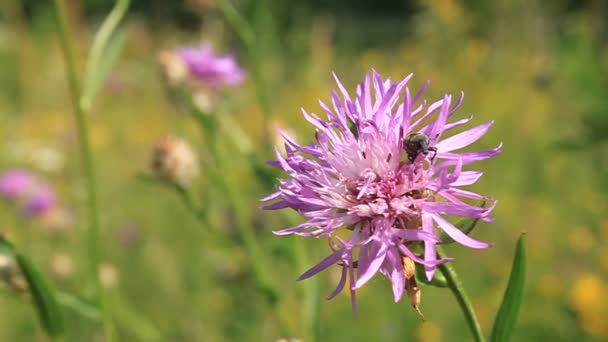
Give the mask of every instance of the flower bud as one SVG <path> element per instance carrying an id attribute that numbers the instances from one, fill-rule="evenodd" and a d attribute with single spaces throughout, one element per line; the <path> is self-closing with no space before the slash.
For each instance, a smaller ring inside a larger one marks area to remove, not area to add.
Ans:
<path id="1" fill-rule="evenodd" d="M 70 277 L 73 273 L 74 268 L 72 259 L 69 255 L 61 253 L 56 253 L 52 258 L 50 264 L 52 272 L 59 278 L 64 279 Z"/>
<path id="2" fill-rule="evenodd" d="M 0 254 L 0 282 L 4 283 L 10 287 L 16 290 L 25 290 L 27 287 L 25 280 L 19 270 L 14 258 L 9 255 L 4 254 Z"/>
<path id="3" fill-rule="evenodd" d="M 179 56 L 172 52 L 168 51 L 161 51 L 158 56 L 158 61 L 161 67 L 161 72 L 164 79 L 170 86 L 176 86 L 181 84 L 187 80 L 189 73 L 187 65 L 185 64 Z"/>
<path id="4" fill-rule="evenodd" d="M 100 266 L 99 271 L 99 278 L 102 286 L 107 289 L 112 288 L 116 286 L 118 282 L 118 272 L 114 266 L 107 263 L 105 263 Z"/>
<path id="5" fill-rule="evenodd" d="M 193 149 L 188 143 L 181 139 L 169 136 L 160 141 L 154 148 L 152 158 L 152 164 L 153 172 L 160 178 L 166 181 L 182 186 L 189 186 L 198 175 L 199 171 L 197 155 Z"/>
<path id="6" fill-rule="evenodd" d="M 406 290 L 409 299 L 412 306 L 416 311 L 423 321 L 424 320 L 424 316 L 420 310 L 421 296 L 421 292 L 417 284 L 415 276 L 415 265 L 414 261 L 410 258 L 406 256 L 402 256 L 402 261 L 404 268 L 404 272 L 406 280 L 405 290 Z"/>
<path id="7" fill-rule="evenodd" d="M 16 266 L 14 260 L 9 256 L 4 254 L 0 254 L 0 281 L 7 283 L 10 283 L 11 279 L 12 279 L 16 272 Z"/>

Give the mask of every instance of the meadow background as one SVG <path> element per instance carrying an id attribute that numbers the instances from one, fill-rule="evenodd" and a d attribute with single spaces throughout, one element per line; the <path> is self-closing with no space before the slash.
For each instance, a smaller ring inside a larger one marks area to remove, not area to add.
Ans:
<path id="1" fill-rule="evenodd" d="M 460 118 L 473 113 L 477 123 L 495 119 L 495 125 L 476 147 L 494 147 L 500 140 L 505 144 L 500 156 L 475 165 L 486 173 L 473 188 L 498 199 L 494 223 L 480 223 L 473 234 L 481 240 L 495 242 L 494 248 L 477 251 L 458 246 L 447 248 L 477 310 L 484 332 L 489 333 L 508 278 L 516 237 L 527 231 L 528 278 L 514 341 L 608 341 L 608 197 L 608 4 L 602 1 L 479 1 L 475 0 L 403 1 L 242 0 L 232 2 L 253 27 L 276 122 L 266 123 L 257 102 L 251 77 L 242 87 L 227 92 L 222 115 L 231 116 L 251 136 L 257 155 L 270 160 L 273 151 L 260 144 L 276 123 L 307 142 L 313 131 L 300 114 L 300 107 L 319 113 L 318 99 L 329 100 L 333 70 L 351 90 L 372 67 L 395 80 L 413 72 L 414 89 L 431 79 L 426 99 L 465 92 Z M 169 133 L 187 139 L 201 155 L 201 176 L 195 187 L 207 187 L 205 156 L 207 147 L 193 118 L 178 111 L 167 96 L 157 57 L 159 52 L 210 40 L 218 50 L 245 56 L 244 47 L 211 0 L 155 1 L 134 0 L 120 29 L 127 41 L 93 106 L 90 117 L 92 146 L 97 168 L 101 222 L 100 246 L 109 281 L 110 308 L 120 339 L 126 341 L 274 341 L 282 337 L 271 308 L 253 279 L 250 257 L 244 249 L 228 199 L 221 191 L 199 191 L 206 194 L 197 199 L 209 212 L 211 225 L 202 225 L 170 188 L 142 180 L 138 175 L 148 173 L 153 145 Z M 0 231 L 23 248 L 59 292 L 85 298 L 90 291 L 86 261 L 84 186 L 77 145 L 77 137 L 50 0 L 2 0 L 0 7 L 0 171 L 27 168 L 52 185 L 70 216 L 61 226 L 23 219 L 11 204 L 0 202 Z M 347 292 L 330 301 L 321 299 L 333 289 L 339 269 L 323 273 L 315 281 L 296 283 L 296 277 L 327 254 L 326 242 L 292 237 L 275 237 L 270 231 L 286 226 L 277 213 L 259 211 L 259 201 L 270 189 L 245 168 L 236 147 L 225 139 L 219 141 L 225 180 L 235 185 L 267 261 L 271 282 L 282 294 L 279 310 L 293 337 L 308 341 L 313 330 L 320 341 L 465 341 L 471 336 L 449 290 L 424 286 L 422 308 L 427 320 L 423 324 L 407 302 L 393 303 L 388 281 L 377 276 L 359 292 L 359 317 L 353 321 Z M 27 296 L 16 295 L 0 285 L 0 341 L 46 341 Z M 114 2 L 101 0 L 69 0 L 68 5 L 78 65 L 82 71 L 93 33 Z M 100 321 L 64 306 L 67 341 L 103 341 Z M 318 327 L 308 327 L 311 311 L 319 313 Z M 303 302 L 308 290 L 318 294 L 319 302 Z M 305 254 L 304 260 L 295 260 L 294 251 Z"/>

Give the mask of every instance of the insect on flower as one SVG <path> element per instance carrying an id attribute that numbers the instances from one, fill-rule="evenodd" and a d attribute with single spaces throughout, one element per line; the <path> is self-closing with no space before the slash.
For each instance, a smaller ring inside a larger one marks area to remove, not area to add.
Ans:
<path id="1" fill-rule="evenodd" d="M 430 138 L 426 134 L 419 132 L 410 132 L 405 138 L 403 143 L 404 147 L 403 147 L 407 154 L 409 162 L 414 162 L 418 155 L 421 154 L 427 155 L 431 152 L 433 152 L 433 156 L 431 158 L 431 162 L 433 161 L 437 153 L 437 147 L 430 146 Z"/>

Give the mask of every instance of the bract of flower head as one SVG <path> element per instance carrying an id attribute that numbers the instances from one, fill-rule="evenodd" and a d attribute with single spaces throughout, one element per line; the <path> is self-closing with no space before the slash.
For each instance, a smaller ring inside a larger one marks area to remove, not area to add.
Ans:
<path id="1" fill-rule="evenodd" d="M 184 140 L 175 137 L 169 136 L 160 141 L 154 148 L 152 155 L 152 171 L 160 178 L 171 183 L 177 184 L 181 186 L 189 186 L 199 174 L 198 158 L 192 146 Z"/>
<path id="2" fill-rule="evenodd" d="M 396 82 L 383 78 L 375 71 L 357 86 L 355 93 L 349 93 L 336 76 L 338 91 L 331 92 L 331 105 L 319 102 L 327 119 L 303 111 L 305 119 L 316 128 L 315 141 L 301 145 L 286 133 L 280 132 L 285 140 L 285 156 L 277 150 L 277 160 L 269 163 L 285 171 L 289 176 L 279 180 L 278 190 L 266 197 L 262 201 L 278 200 L 263 209 L 293 208 L 307 220 L 303 224 L 275 231 L 276 235 L 295 235 L 328 238 L 331 251 L 327 257 L 300 276 L 299 280 L 306 279 L 335 264 L 342 266 L 341 280 L 328 299 L 342 291 L 348 278 L 354 312 L 355 308 L 355 292 L 379 272 L 391 281 L 395 302 L 399 301 L 406 291 L 415 307 L 420 303 L 416 285 L 407 283 L 416 279 L 406 274 L 411 266 L 403 261 L 409 260 L 424 266 L 428 280 L 433 278 L 436 266 L 451 259 L 437 257 L 436 246 L 441 241 L 436 232 L 440 229 L 457 242 L 470 248 L 487 248 L 490 244 L 473 239 L 455 227 L 446 217 L 468 217 L 488 221 L 496 202 L 489 200 L 490 206 L 480 207 L 466 203 L 486 197 L 461 188 L 476 182 L 482 176 L 482 172 L 463 170 L 467 165 L 498 155 L 502 146 L 476 152 L 456 152 L 482 138 L 493 123 L 484 123 L 454 134 L 473 118 L 456 119 L 452 118 L 463 102 L 463 94 L 455 102 L 450 94 L 430 104 L 422 97 L 428 83 L 413 95 L 407 85 L 412 75 Z M 414 132 L 421 133 L 420 150 L 413 150 L 414 142 L 408 141 Z M 347 237 L 337 231 L 350 232 Z"/>
<path id="3" fill-rule="evenodd" d="M 15 200 L 20 198 L 26 195 L 29 191 L 35 181 L 35 177 L 30 172 L 23 170 L 11 170 L 7 171 L 0 175 L 0 195 L 5 198 L 11 200 Z"/>
<path id="4" fill-rule="evenodd" d="M 219 55 L 214 52 L 210 44 L 204 43 L 198 47 L 184 47 L 177 49 L 176 54 L 181 60 L 187 68 L 192 78 L 198 81 L 205 86 L 211 88 L 217 88 L 223 86 L 231 87 L 240 85 L 243 81 L 245 76 L 244 72 L 238 64 L 235 56 L 230 54 L 224 55 Z"/>
<path id="5" fill-rule="evenodd" d="M 163 77 L 166 82 L 171 86 L 175 86 L 180 84 L 186 80 L 188 76 L 188 67 L 177 54 L 171 51 L 161 51 L 158 55 L 157 61 L 160 65 Z"/>

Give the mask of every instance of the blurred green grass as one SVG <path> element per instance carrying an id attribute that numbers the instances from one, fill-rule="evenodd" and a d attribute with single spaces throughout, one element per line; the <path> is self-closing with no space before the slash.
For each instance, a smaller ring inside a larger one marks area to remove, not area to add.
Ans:
<path id="1" fill-rule="evenodd" d="M 427 100 L 463 90 L 466 96 L 460 115 L 474 114 L 476 123 L 495 119 L 495 126 L 476 148 L 505 144 L 501 156 L 475 166 L 486 173 L 474 188 L 499 200 L 494 223 L 481 223 L 473 235 L 496 246 L 482 252 L 453 246 L 448 249 L 480 316 L 482 327 L 488 335 L 507 280 L 514 243 L 521 230 L 528 232 L 528 281 L 515 341 L 608 340 L 604 318 L 607 312 L 608 226 L 605 172 L 595 161 L 606 157 L 605 149 L 574 151 L 559 146 L 564 140 L 585 140 L 583 124 L 587 112 L 607 113 L 604 85 L 608 79 L 608 49 L 602 27 L 606 5 L 592 4 L 573 9 L 547 2 L 517 1 L 482 5 L 474 1 L 421 1 L 415 14 L 393 21 L 395 37 L 380 29 L 370 44 L 366 22 L 351 23 L 341 11 L 310 15 L 286 32 L 260 32 L 261 39 L 281 36 L 261 47 L 265 57 L 264 70 L 271 82 L 273 103 L 279 124 L 306 141 L 313 131 L 300 115 L 299 107 L 319 113 L 318 99 L 328 100 L 333 83 L 331 72 L 335 70 L 350 90 L 371 67 L 395 79 L 414 71 L 414 86 L 431 79 Z M 230 50 L 239 46 L 212 10 L 204 9 L 202 33 L 184 31 L 171 24 L 153 25 L 134 14 L 127 19 L 127 47 L 95 104 L 91 119 L 93 144 L 98 167 L 104 260 L 117 268 L 118 282 L 112 293 L 116 299 L 115 316 L 133 325 L 146 323 L 128 321 L 130 309 L 175 341 L 276 340 L 278 332 L 267 305 L 254 287 L 247 259 L 221 192 L 209 197 L 215 229 L 225 231 L 226 239 L 211 239 L 171 191 L 140 182 L 134 175 L 148 169 L 151 146 L 168 133 L 183 136 L 198 145 L 202 140 L 193 120 L 176 112 L 164 95 L 156 59 L 157 51 L 204 38 Z M 74 211 L 74 223 L 67 232 L 51 237 L 39 224 L 25 226 L 6 205 L 0 206 L 0 229 L 18 241 L 29 235 L 32 258 L 52 277 L 55 288 L 85 294 L 93 290 L 86 287 L 83 186 L 61 57 L 51 24 L 22 21 L 5 19 L 0 27 L 0 62 L 1 169 L 23 166 L 37 170 L 59 190 L 62 202 Z M 353 322 L 346 294 L 321 304 L 321 341 L 393 341 L 411 338 L 421 341 L 468 340 L 469 333 L 454 300 L 446 290 L 424 287 L 422 309 L 427 319 L 423 324 L 406 303 L 393 304 L 388 282 L 377 277 L 359 293 L 359 319 Z M 256 210 L 265 190 L 240 168 L 232 146 L 223 147 L 230 165 L 225 178 L 242 186 L 243 199 L 249 204 L 263 249 L 273 256 L 273 279 L 286 297 L 282 309 L 297 334 L 301 318 L 297 277 L 305 269 L 294 269 L 289 257 L 294 237 L 274 237 L 270 231 L 281 226 L 276 214 Z M 19 299 L 0 296 L 0 341 L 44 340 L 31 309 Z M 231 113 L 258 142 L 265 132 L 250 82 L 230 98 Z M 99 325 L 67 311 L 68 340 L 99 340 Z M 78 56 L 83 67 L 93 25 L 78 17 Z M 63 167 L 51 171 L 35 156 L 44 146 L 57 151 L 64 161 Z M 75 271 L 65 278 L 55 273 L 51 260 L 58 252 L 71 256 Z M 305 241 L 311 265 L 327 253 L 324 241 Z M 330 292 L 337 275 L 335 270 L 322 274 L 321 295 Z M 120 237 L 126 231 L 139 235 L 139 242 L 127 245 Z M 138 340 L 138 336 L 128 329 L 119 328 L 124 340 Z M 273 151 L 258 151 L 269 159 Z M 205 156 L 205 145 L 198 149 Z"/>

